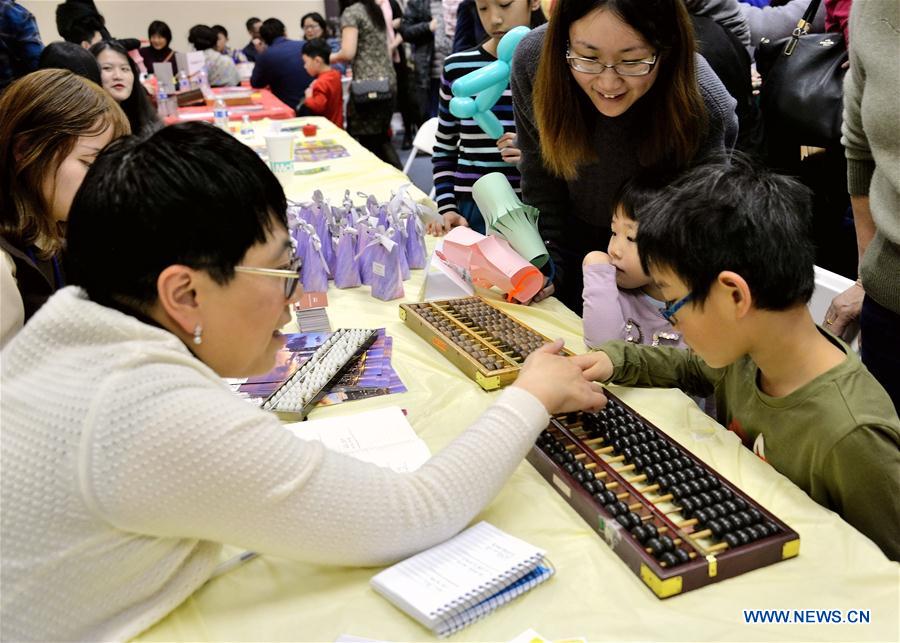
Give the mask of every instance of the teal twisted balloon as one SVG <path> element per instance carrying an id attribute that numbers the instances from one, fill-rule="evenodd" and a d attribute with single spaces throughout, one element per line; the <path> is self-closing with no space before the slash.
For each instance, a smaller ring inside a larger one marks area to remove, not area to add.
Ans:
<path id="1" fill-rule="evenodd" d="M 461 119 L 473 119 L 486 134 L 494 139 L 499 139 L 504 133 L 502 124 L 491 110 L 502 95 L 509 83 L 513 54 L 519 43 L 531 29 L 521 26 L 508 31 L 499 42 L 497 50 L 497 60 L 458 79 L 453 84 L 451 88 L 453 96 L 449 106 L 451 114 Z"/>

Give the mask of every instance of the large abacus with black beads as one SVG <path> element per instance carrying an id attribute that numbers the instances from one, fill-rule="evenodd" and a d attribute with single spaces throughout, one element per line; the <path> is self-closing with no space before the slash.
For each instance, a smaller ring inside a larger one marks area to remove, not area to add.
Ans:
<path id="1" fill-rule="evenodd" d="M 511 384 L 516 378 L 528 354 L 551 340 L 509 316 L 480 297 L 462 298 L 400 305 L 400 316 L 413 330 L 441 352 L 447 359 L 486 390 L 492 390 Z"/>
<path id="2" fill-rule="evenodd" d="M 297 371 L 263 402 L 262 408 L 274 412 L 282 420 L 297 421 L 305 419 L 315 406 L 377 339 L 378 331 L 371 329 L 339 329 L 330 335 L 300 367 Z"/>
<path id="3" fill-rule="evenodd" d="M 659 598 L 665 598 L 799 555 L 799 535 L 608 391 L 609 404 L 598 413 L 577 413 L 554 417 L 527 457 L 529 461 Z"/>

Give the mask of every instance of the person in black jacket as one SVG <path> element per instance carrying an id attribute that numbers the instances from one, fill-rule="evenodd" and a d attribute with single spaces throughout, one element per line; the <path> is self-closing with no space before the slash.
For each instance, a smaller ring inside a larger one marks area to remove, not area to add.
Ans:
<path id="1" fill-rule="evenodd" d="M 411 44 L 413 48 L 414 74 L 413 84 L 418 111 L 418 123 L 423 122 L 429 110 L 429 98 L 431 90 L 431 70 L 434 51 L 434 33 L 438 24 L 437 18 L 432 18 L 429 0 L 410 0 L 407 5 L 399 31 L 404 41 Z"/>

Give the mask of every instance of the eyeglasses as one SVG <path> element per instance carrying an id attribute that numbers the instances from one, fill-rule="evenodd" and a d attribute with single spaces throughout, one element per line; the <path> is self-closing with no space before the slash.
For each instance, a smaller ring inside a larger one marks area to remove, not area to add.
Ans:
<path id="1" fill-rule="evenodd" d="M 289 269 L 279 269 L 263 268 L 244 266 L 235 266 L 235 271 L 247 274 L 254 274 L 282 278 L 285 280 L 284 285 L 284 291 L 285 299 L 289 301 L 296 291 L 300 277 L 300 271 L 303 263 L 299 257 L 295 257 L 291 262 Z"/>
<path id="2" fill-rule="evenodd" d="M 625 61 L 613 64 L 606 64 L 591 58 L 585 58 L 571 55 L 569 47 L 567 45 L 566 55 L 566 59 L 569 65 L 576 71 L 583 73 L 599 75 L 609 69 L 613 69 L 617 75 L 628 77 L 649 75 L 658 60 L 658 54 L 654 54 L 651 58 L 638 61 Z"/>
<path id="3" fill-rule="evenodd" d="M 673 325 L 678 323 L 678 321 L 675 317 L 675 314 L 686 304 L 693 300 L 693 293 L 689 293 L 677 301 L 671 302 L 666 302 L 666 307 L 658 309 L 664 319 Z"/>

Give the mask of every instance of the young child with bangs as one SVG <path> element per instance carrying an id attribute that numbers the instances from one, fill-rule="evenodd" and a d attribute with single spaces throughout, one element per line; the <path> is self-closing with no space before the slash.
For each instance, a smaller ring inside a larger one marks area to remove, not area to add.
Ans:
<path id="1" fill-rule="evenodd" d="M 686 347 L 680 336 L 659 311 L 664 307 L 661 294 L 641 265 L 636 240 L 640 217 L 647 206 L 660 192 L 661 178 L 648 173 L 637 176 L 621 185 L 614 200 L 610 240 L 606 252 L 592 251 L 583 259 L 583 318 L 584 340 L 588 347 L 596 348 L 606 341 L 619 339 L 638 344 Z"/>

